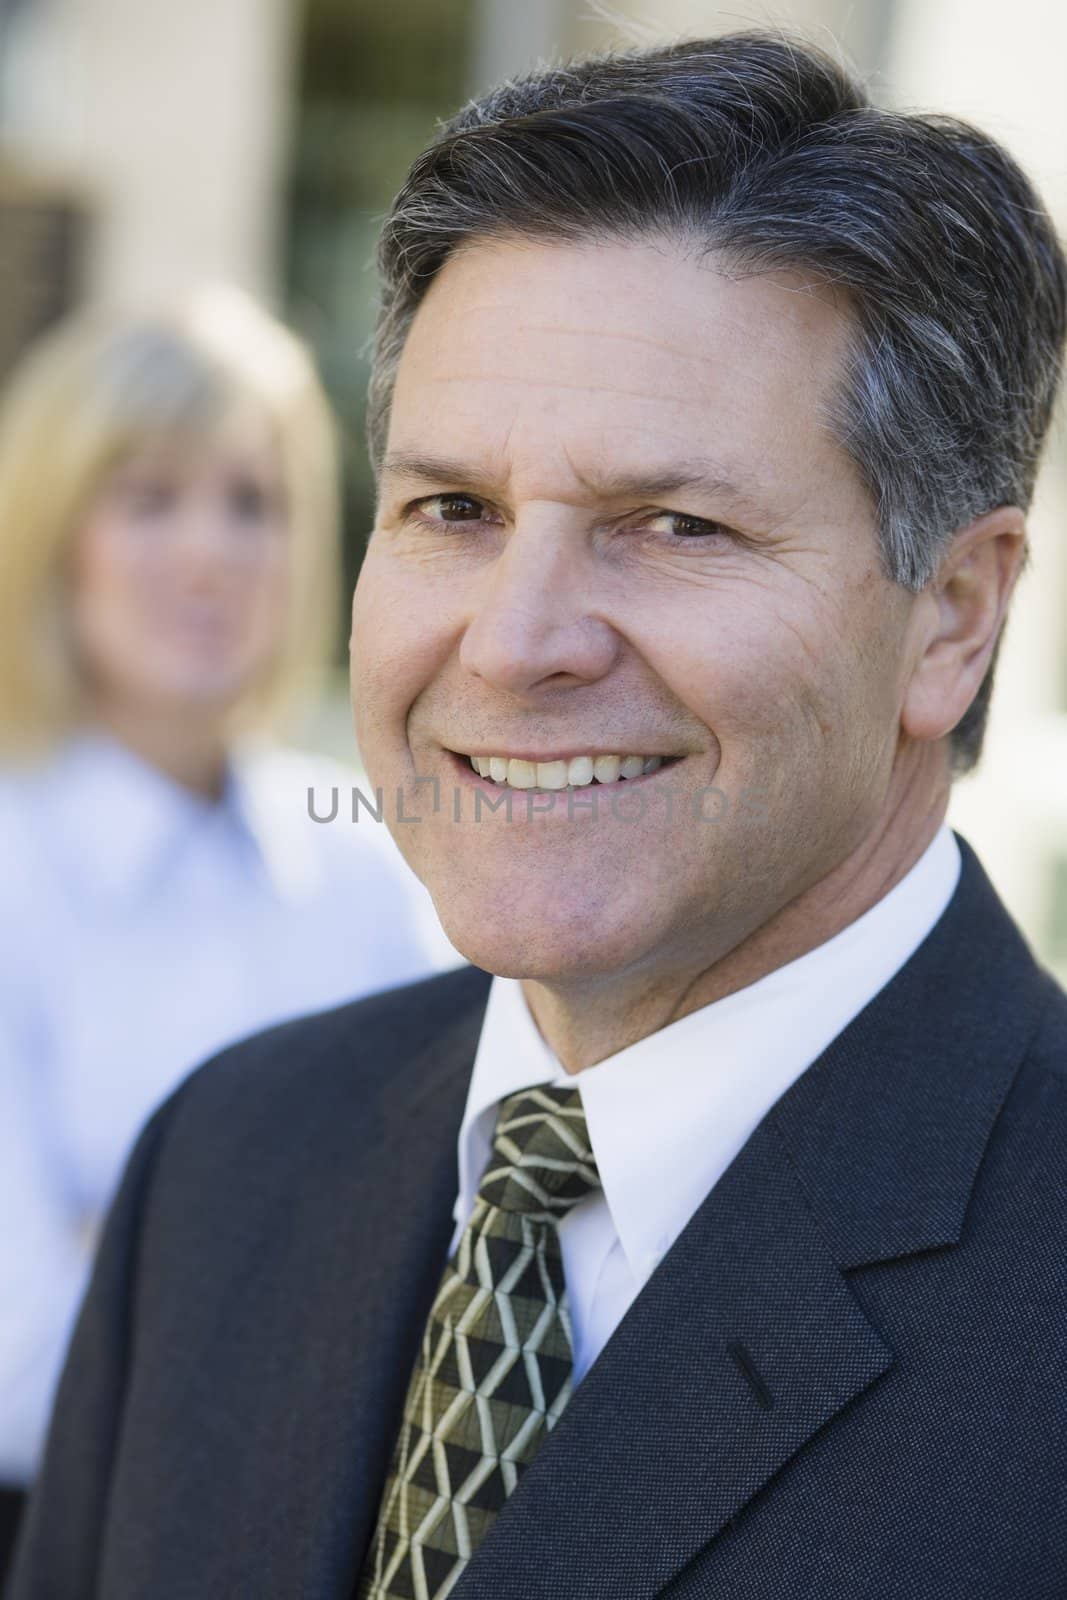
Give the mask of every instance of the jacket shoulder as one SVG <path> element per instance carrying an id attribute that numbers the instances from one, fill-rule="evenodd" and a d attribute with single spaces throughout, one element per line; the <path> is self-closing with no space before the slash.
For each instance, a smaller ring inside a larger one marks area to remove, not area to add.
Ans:
<path id="1" fill-rule="evenodd" d="M 1035 1063 L 1040 1070 L 1051 1072 L 1067 1085 L 1067 992 L 1050 976 L 1046 974 L 1049 998 L 1035 1043 L 1033 1054 Z"/>
<path id="2" fill-rule="evenodd" d="M 1023 1204 L 1032 1214 L 1029 1225 L 1017 1236 L 1020 1247 L 1024 1234 L 1029 1236 L 1029 1247 L 1040 1253 L 1067 1245 L 1067 1218 L 1062 1175 L 1067 1168 L 1067 994 L 1046 974 L 1041 974 L 1046 985 L 1045 1000 L 1022 1061 L 1002 1105 L 989 1144 L 986 1176 L 995 1191 L 1002 1184 L 1001 1202 L 1009 1214 Z"/>
<path id="3" fill-rule="evenodd" d="M 254 1130 L 290 1141 L 299 1124 L 361 1109 L 368 1113 L 383 1097 L 411 1093 L 419 1079 L 450 1056 L 467 1067 L 471 1064 L 491 979 L 490 973 L 469 965 L 274 1025 L 236 1042 L 191 1071 L 156 1114 L 167 1126 L 168 1142 L 203 1139 L 211 1146 L 228 1137 L 236 1142 Z"/>
<path id="4" fill-rule="evenodd" d="M 1041 1084 L 1045 1085 L 1044 1092 L 1063 1099 L 1067 1111 L 1067 993 L 1048 972 L 1040 970 L 1040 991 L 1042 1002 L 1034 1024 L 1031 1040 L 1013 1090 L 1013 1097 L 1030 1098 L 1041 1092 Z"/>

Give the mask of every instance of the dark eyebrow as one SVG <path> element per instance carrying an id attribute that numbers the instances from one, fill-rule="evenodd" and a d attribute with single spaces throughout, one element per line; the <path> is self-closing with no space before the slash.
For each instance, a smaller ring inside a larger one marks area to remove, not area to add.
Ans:
<path id="1" fill-rule="evenodd" d="M 600 499 L 653 499 L 690 489 L 727 499 L 756 515 L 767 516 L 767 511 L 749 491 L 706 460 L 684 460 L 668 464 L 651 472 L 627 472 L 597 479 L 582 474 L 581 482 Z M 429 484 L 456 483 L 490 495 L 493 487 L 484 474 L 459 461 L 416 452 L 396 451 L 386 457 L 381 468 L 381 478 L 396 477 L 412 479 Z"/>

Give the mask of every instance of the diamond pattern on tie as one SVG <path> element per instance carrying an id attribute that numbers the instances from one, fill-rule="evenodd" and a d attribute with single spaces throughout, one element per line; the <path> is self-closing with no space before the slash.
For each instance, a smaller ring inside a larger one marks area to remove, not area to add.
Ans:
<path id="1" fill-rule="evenodd" d="M 573 1345 L 557 1226 L 562 1215 L 600 1186 L 578 1089 L 543 1085 L 511 1096 L 500 1105 L 492 1150 L 472 1214 L 431 1308 L 383 1495 L 377 1527 L 357 1590 L 357 1600 L 445 1600 L 572 1393 Z"/>

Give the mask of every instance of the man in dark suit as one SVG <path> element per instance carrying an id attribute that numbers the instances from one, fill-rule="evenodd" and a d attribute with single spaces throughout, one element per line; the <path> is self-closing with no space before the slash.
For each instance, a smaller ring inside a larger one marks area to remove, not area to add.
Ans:
<path id="1" fill-rule="evenodd" d="M 759 33 L 551 70 L 466 107 L 415 166 L 386 223 L 370 431 L 380 502 L 352 616 L 356 727 L 375 797 L 471 967 L 253 1037 L 194 1073 L 145 1128 L 115 1203 L 66 1369 L 13 1580 L 12 1600 L 286 1596 L 484 1600 L 854 1600 L 861 1596 L 1049 1600 L 1067 1593 L 1064 1396 L 1067 1234 L 1067 998 L 1034 962 L 970 850 L 943 825 L 952 775 L 977 760 L 998 637 L 1025 549 L 1025 515 L 1062 357 L 1067 271 L 1043 207 L 1010 157 L 964 124 L 875 112 L 856 83 L 820 53 Z"/>

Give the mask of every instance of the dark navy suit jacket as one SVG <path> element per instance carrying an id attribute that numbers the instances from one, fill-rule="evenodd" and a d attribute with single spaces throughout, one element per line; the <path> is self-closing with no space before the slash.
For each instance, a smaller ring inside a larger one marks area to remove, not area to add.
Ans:
<path id="1" fill-rule="evenodd" d="M 452 1593 L 457 1600 L 1062 1600 L 1067 1591 L 1067 998 L 1034 962 L 966 845 L 962 880 L 946 912 L 914 957 L 767 1114 L 634 1302 Z M 232 1048 L 193 1074 L 146 1126 L 113 1207 L 58 1397 L 42 1475 L 29 1505 L 10 1595 L 23 1600 L 349 1600 L 371 1534 L 406 1385 L 451 1236 L 457 1135 L 490 979 L 473 967 L 270 1030 Z"/>

